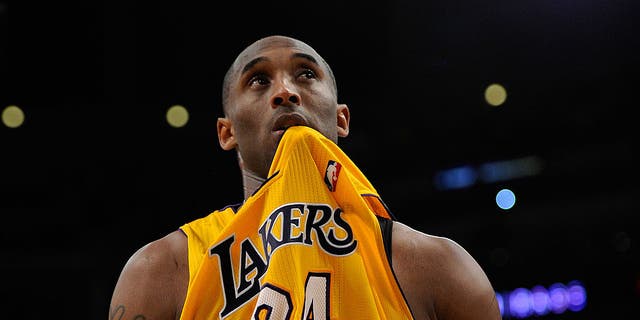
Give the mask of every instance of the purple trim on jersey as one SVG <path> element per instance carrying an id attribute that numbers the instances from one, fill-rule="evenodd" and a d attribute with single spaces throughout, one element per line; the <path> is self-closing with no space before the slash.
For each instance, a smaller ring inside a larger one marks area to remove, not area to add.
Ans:
<path id="1" fill-rule="evenodd" d="M 221 211 L 223 211 L 229 208 L 230 208 L 236 213 L 243 203 L 241 201 L 240 203 L 236 203 L 234 204 L 228 205 L 217 211 L 223 212 Z"/>
<path id="2" fill-rule="evenodd" d="M 277 171 L 266 179 L 252 194 L 252 196 L 256 194 L 259 190 L 263 188 L 264 185 L 274 177 L 279 174 L 279 170 Z"/>
<path id="3" fill-rule="evenodd" d="M 361 194 L 362 197 L 373 197 L 377 199 L 384 208 L 388 214 L 392 219 L 393 220 L 397 220 L 395 216 L 391 211 L 384 201 L 377 195 L 373 194 Z"/>

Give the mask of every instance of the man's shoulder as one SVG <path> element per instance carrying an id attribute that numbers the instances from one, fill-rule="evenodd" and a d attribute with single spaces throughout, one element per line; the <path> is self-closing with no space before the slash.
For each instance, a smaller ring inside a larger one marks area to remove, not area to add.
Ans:
<path id="1" fill-rule="evenodd" d="M 152 241 L 139 248 L 129 259 L 125 268 L 130 268 L 134 270 L 150 272 L 163 272 L 169 269 L 174 269 L 178 267 L 182 264 L 187 251 L 187 238 L 181 230 L 176 230 L 163 237 Z"/>
<path id="2" fill-rule="evenodd" d="M 432 313 L 449 318 L 462 319 L 500 319 L 495 298 L 495 293 L 484 271 L 471 254 L 454 240 L 444 237 L 427 234 L 398 222 L 394 222 L 392 248 L 394 270 L 413 310 L 419 314 Z M 460 301 L 464 301 L 468 309 L 462 310 L 455 306 Z"/>
<path id="3" fill-rule="evenodd" d="M 456 281 L 463 273 L 484 274 L 474 257 L 462 246 L 455 240 L 445 237 L 428 234 L 415 229 L 396 221 L 393 230 L 393 258 L 399 260 L 403 267 L 408 269 L 426 271 L 421 274 L 421 277 L 428 277 L 431 282 L 443 282 Z"/>
<path id="4" fill-rule="evenodd" d="M 398 221 L 394 221 L 393 226 L 393 250 L 399 250 L 403 253 L 414 255 L 421 255 L 425 258 L 441 258 L 459 253 L 464 250 L 460 245 L 450 238 L 428 234 L 411 227 Z"/>
<path id="5" fill-rule="evenodd" d="M 181 305 L 188 282 L 186 242 L 186 237 L 178 229 L 161 238 L 148 243 L 140 248 L 129 258 L 120 274 L 112 295 L 110 317 L 113 318 L 117 316 L 131 318 L 135 315 L 144 315 L 149 318 L 175 318 L 180 313 Z"/>

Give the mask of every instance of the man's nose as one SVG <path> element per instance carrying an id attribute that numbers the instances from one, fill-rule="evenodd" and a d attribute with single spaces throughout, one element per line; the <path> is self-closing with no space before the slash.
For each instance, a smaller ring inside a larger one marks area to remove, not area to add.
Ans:
<path id="1" fill-rule="evenodd" d="M 290 84 L 286 83 L 286 81 L 282 81 L 277 86 L 275 91 L 271 99 L 271 104 L 272 108 L 276 108 L 280 106 L 289 105 L 293 104 L 294 105 L 299 106 L 301 102 L 301 99 L 298 93 L 294 90 L 292 88 Z"/>

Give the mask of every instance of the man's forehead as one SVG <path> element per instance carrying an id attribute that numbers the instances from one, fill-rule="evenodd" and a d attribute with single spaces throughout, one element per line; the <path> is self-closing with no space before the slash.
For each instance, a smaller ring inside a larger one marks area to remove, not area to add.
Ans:
<path id="1" fill-rule="evenodd" d="M 292 53 L 304 53 L 312 57 L 316 60 L 320 58 L 316 51 L 305 43 L 294 39 L 283 37 L 269 37 L 257 41 L 248 47 L 239 55 L 234 64 L 234 68 L 237 72 L 243 69 L 247 63 L 257 58 L 265 55 L 269 51 L 279 49 L 291 49 Z"/>

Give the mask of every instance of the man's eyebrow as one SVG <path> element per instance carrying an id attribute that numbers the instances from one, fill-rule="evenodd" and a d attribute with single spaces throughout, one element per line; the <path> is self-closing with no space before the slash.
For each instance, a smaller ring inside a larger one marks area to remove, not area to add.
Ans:
<path id="1" fill-rule="evenodd" d="M 304 53 L 295 53 L 290 57 L 295 58 L 302 58 L 307 60 L 317 65 L 319 65 L 319 64 L 316 59 L 312 56 L 308 54 Z"/>
<path id="2" fill-rule="evenodd" d="M 257 64 L 264 61 L 269 61 L 269 58 L 261 56 L 256 58 L 255 58 L 248 62 L 243 68 L 240 74 L 244 74 L 252 68 Z M 308 54 L 304 53 L 293 53 L 291 56 L 292 59 L 297 58 L 301 58 L 313 63 L 317 65 L 319 65 L 319 64 L 316 59 L 312 56 Z"/>
<path id="3" fill-rule="evenodd" d="M 262 57 L 259 57 L 255 58 L 246 64 L 243 68 L 241 74 L 244 74 L 254 66 L 259 63 L 263 61 L 267 61 L 270 59 L 260 56 Z"/>

